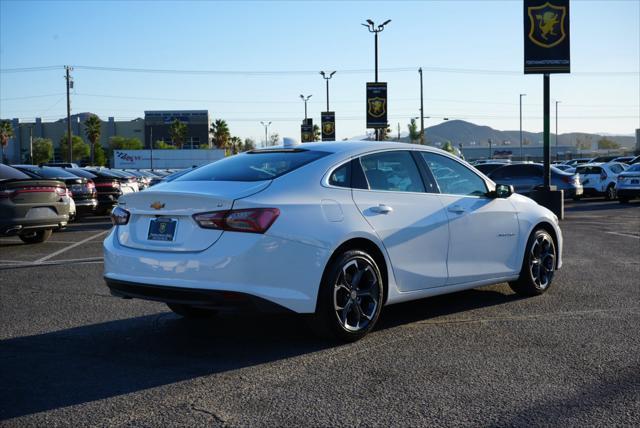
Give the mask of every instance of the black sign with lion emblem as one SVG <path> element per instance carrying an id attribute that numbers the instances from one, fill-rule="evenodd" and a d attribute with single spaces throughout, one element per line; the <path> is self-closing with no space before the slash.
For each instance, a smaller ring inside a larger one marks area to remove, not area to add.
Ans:
<path id="1" fill-rule="evenodd" d="M 335 112 L 321 112 L 321 123 L 322 137 L 322 141 L 335 141 Z"/>
<path id="2" fill-rule="evenodd" d="M 387 128 L 387 82 L 368 82 L 366 87 L 367 89 L 367 128 Z"/>
<path id="3" fill-rule="evenodd" d="M 314 142 L 313 127 L 312 120 L 308 118 L 301 126 L 301 140 L 303 143 Z"/>
<path id="4" fill-rule="evenodd" d="M 524 74 L 570 73 L 569 4 L 569 0 L 524 0 Z"/>

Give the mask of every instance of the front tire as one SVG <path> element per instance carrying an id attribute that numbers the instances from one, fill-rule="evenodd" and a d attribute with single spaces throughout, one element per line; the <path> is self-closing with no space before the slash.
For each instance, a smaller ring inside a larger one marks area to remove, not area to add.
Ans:
<path id="1" fill-rule="evenodd" d="M 508 282 L 513 291 L 522 296 L 535 296 L 543 294 L 551 286 L 555 270 L 557 258 L 557 252 L 556 245 L 552 236 L 544 229 L 535 229 L 531 235 L 527 243 L 522 267 L 519 278 L 516 281 Z"/>
<path id="2" fill-rule="evenodd" d="M 384 285 L 381 273 L 374 259 L 364 251 L 356 250 L 348 250 L 335 259 L 327 268 L 320 288 L 318 306 L 315 317 L 316 330 L 322 335 L 331 337 L 346 342 L 353 342 L 359 340 L 372 330 L 379 318 L 384 298 Z"/>
<path id="3" fill-rule="evenodd" d="M 40 243 L 44 242 L 50 238 L 53 232 L 52 229 L 45 229 L 47 230 L 42 230 L 31 232 L 27 232 L 19 234 L 19 238 L 25 243 L 30 244 Z"/>
<path id="4" fill-rule="evenodd" d="M 167 306 L 175 313 L 185 318 L 192 319 L 196 319 L 211 318 L 217 316 L 217 311 L 213 310 L 205 309 L 183 304 L 173 304 L 167 303 Z"/>

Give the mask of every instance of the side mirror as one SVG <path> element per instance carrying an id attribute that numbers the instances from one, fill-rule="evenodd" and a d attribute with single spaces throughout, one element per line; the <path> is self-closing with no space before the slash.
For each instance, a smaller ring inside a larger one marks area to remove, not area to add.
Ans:
<path id="1" fill-rule="evenodd" d="M 495 197 L 498 198 L 507 198 L 511 196 L 514 192 L 514 188 L 512 185 L 500 184 L 496 184 Z"/>

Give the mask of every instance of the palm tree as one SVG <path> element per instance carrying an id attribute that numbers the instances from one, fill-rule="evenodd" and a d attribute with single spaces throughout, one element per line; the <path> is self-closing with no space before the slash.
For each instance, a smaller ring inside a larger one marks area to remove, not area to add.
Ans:
<path id="1" fill-rule="evenodd" d="M 226 122 L 222 119 L 218 119 L 213 122 L 211 127 L 211 131 L 213 135 L 213 142 L 215 146 L 219 149 L 227 149 L 229 144 L 230 136 L 231 138 L 229 128 Z"/>
<path id="2" fill-rule="evenodd" d="M 95 155 L 95 144 L 99 141 L 101 133 L 101 126 L 102 122 L 97 115 L 90 115 L 84 123 L 85 130 L 85 134 L 91 145 L 90 150 L 90 161 L 91 165 L 94 165 Z"/>
<path id="3" fill-rule="evenodd" d="M 321 134 L 320 127 L 316 124 L 314 124 L 313 127 L 313 141 L 320 141 L 321 139 Z"/>
<path id="4" fill-rule="evenodd" d="M 231 137 L 230 142 L 231 153 L 233 154 L 237 154 L 242 151 L 242 140 L 240 137 L 234 136 L 235 137 Z"/>
<path id="5" fill-rule="evenodd" d="M 176 118 L 171 125 L 169 130 L 172 141 L 177 147 L 181 149 L 186 139 L 187 131 L 187 125 Z"/>
<path id="6" fill-rule="evenodd" d="M 4 163 L 4 147 L 8 145 L 8 141 L 14 136 L 13 128 L 9 120 L 5 120 L 0 122 L 0 163 Z"/>

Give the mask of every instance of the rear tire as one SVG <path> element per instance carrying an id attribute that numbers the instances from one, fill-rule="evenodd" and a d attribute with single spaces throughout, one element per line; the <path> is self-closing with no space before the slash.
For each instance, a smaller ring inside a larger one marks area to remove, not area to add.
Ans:
<path id="1" fill-rule="evenodd" d="M 214 318 L 217 314 L 217 311 L 183 304 L 173 304 L 167 303 L 167 306 L 175 313 L 185 318 L 192 319 Z"/>
<path id="2" fill-rule="evenodd" d="M 519 295 L 524 296 L 535 296 L 543 294 L 551 286 L 557 262 L 557 252 L 556 245 L 552 236 L 545 229 L 539 228 L 532 233 L 527 243 L 522 267 L 519 278 L 515 281 L 509 283 L 511 289 Z"/>
<path id="3" fill-rule="evenodd" d="M 384 297 L 384 283 L 379 269 L 374 259 L 364 251 L 356 250 L 348 250 L 337 257 L 327 268 L 323 277 L 319 292 L 317 309 L 313 322 L 314 328 L 320 335 L 345 342 L 354 342 L 360 339 L 373 329 L 380 316 Z"/>
<path id="4" fill-rule="evenodd" d="M 52 229 L 45 229 L 47 230 L 42 230 L 31 232 L 27 232 L 19 234 L 19 238 L 25 243 L 29 244 L 33 244 L 40 243 L 44 242 L 50 238 L 53 232 Z"/>
<path id="5" fill-rule="evenodd" d="M 608 201 L 615 200 L 616 198 L 616 191 L 615 186 L 612 182 L 607 188 L 605 192 L 605 199 Z"/>

